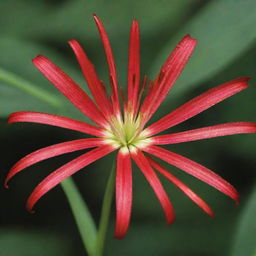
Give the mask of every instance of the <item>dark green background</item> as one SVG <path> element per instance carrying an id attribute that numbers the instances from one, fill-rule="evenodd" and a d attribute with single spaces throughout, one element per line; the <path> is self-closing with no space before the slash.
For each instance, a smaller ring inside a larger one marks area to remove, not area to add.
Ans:
<path id="1" fill-rule="evenodd" d="M 31 59 L 38 54 L 44 54 L 58 64 L 85 89 L 85 85 L 79 67 L 66 41 L 74 38 L 80 41 L 93 61 L 101 78 L 107 82 L 107 68 L 104 55 L 92 14 L 96 13 L 103 21 L 109 34 L 115 55 L 120 83 L 125 89 L 129 30 L 133 18 L 137 18 L 141 26 L 141 51 L 142 73 L 154 78 L 161 65 L 179 39 L 188 33 L 199 40 L 195 53 L 155 118 L 158 118 L 198 94 L 218 84 L 237 77 L 246 76 L 255 77 L 256 67 L 256 47 L 255 43 L 256 5 L 255 0 L 142 0 L 138 1 L 128 0 L 0 0 L 0 67 L 12 72 L 41 88 L 59 96 L 63 105 L 57 109 L 6 83 L 0 81 L 1 149 L 0 166 L 1 170 L 1 185 L 9 168 L 21 157 L 41 147 L 81 137 L 78 133 L 36 124 L 22 124 L 6 125 L 6 117 L 13 111 L 27 110 L 54 113 L 85 120 L 32 65 Z M 212 219 L 207 216 L 170 183 L 163 179 L 163 183 L 175 207 L 177 218 L 173 226 L 166 226 L 162 211 L 151 189 L 138 170 L 134 168 L 134 195 L 131 225 L 127 236 L 122 241 L 113 238 L 115 212 L 113 203 L 112 219 L 107 238 L 106 255 L 189 256 L 256 256 L 256 230 L 255 223 L 256 211 L 255 176 L 256 166 L 255 151 L 256 137 L 252 135 L 240 135 L 235 136 L 169 146 L 169 148 L 207 166 L 232 183 L 241 194 L 241 203 L 238 207 L 230 200 L 212 188 L 172 167 L 167 167 L 172 171 L 210 204 L 216 213 L 216 218 Z M 58 256 L 84 255 L 82 244 L 65 197 L 60 186 L 47 194 L 38 204 L 36 214 L 32 215 L 25 210 L 25 200 L 39 181 L 56 168 L 80 153 L 76 153 L 45 161 L 29 168 L 12 180 L 10 191 L 0 187 L 1 204 L 0 221 L 0 256 Z M 254 77 L 250 82 L 251 87 L 196 117 L 174 128 L 173 132 L 231 121 L 256 121 L 256 81 Z M 104 189 L 112 164 L 114 154 L 91 165 L 78 173 L 74 177 L 96 221 L 98 220 Z"/>

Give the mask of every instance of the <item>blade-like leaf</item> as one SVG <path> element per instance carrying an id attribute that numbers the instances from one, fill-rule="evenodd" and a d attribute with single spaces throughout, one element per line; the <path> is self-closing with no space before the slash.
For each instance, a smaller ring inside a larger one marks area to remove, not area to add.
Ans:
<path id="1" fill-rule="evenodd" d="M 256 210 L 256 190 L 255 188 L 246 206 L 239 222 L 238 231 L 235 238 L 234 244 L 231 255 L 234 256 L 246 255 L 251 256 L 255 256 L 256 254 L 256 226 L 255 222 Z"/>
<path id="2" fill-rule="evenodd" d="M 108 1 L 96 0 L 58 1 L 55 9 L 49 5 L 51 1 L 47 4 L 42 1 L 38 3 L 31 1 L 10 0 L 0 2 L 1 15 L 0 20 L 6 25 L 1 28 L 3 33 L 23 35 L 30 37 L 54 37 L 53 40 L 57 38 L 66 38 L 66 34 L 70 37 L 79 36 L 84 33 L 87 38 L 98 38 L 92 19 L 92 13 L 95 13 L 105 21 L 107 21 L 108 26 L 114 34 L 120 37 L 128 32 L 131 21 L 135 17 L 140 20 L 145 32 L 157 30 L 167 23 L 175 27 L 175 21 L 185 17 L 194 1 L 190 0 L 183 1 L 177 0 L 160 0 L 151 0 L 149 5 L 149 0 L 143 0 L 132 2 L 128 0 L 118 1 L 111 1 L 111 5 Z M 20 22 L 13 22 L 12 16 L 17 18 Z M 124 12 L 126 15 L 119 15 Z M 168 6 L 171 8 L 166 8 Z"/>
<path id="3" fill-rule="evenodd" d="M 45 46 L 16 38 L 2 37 L 0 41 L 1 56 L 0 61 L 0 103 L 1 101 L 0 115 L 5 116 L 15 111 L 36 111 L 67 115 L 71 112 L 71 116 L 79 116 L 74 108 L 43 76 L 33 65 L 31 60 L 40 53 L 48 56 L 65 70 L 84 89 L 86 88 L 85 83 L 78 71 L 76 71 L 69 65 L 67 60 L 53 50 Z M 43 97 L 43 100 L 37 100 Z"/>
<path id="4" fill-rule="evenodd" d="M 115 161 L 112 168 L 112 170 L 107 181 L 107 183 L 103 199 L 101 213 L 100 221 L 98 231 L 95 247 L 95 256 L 100 256 L 103 254 L 105 241 L 106 239 L 106 235 L 109 223 L 111 207 L 114 192 L 115 184 L 115 180 L 116 166 Z"/>
<path id="5" fill-rule="evenodd" d="M 256 2 L 253 0 L 244 1 L 226 0 L 220 1 L 211 1 L 198 12 L 175 36 L 160 53 L 156 61 L 152 71 L 156 74 L 161 65 L 169 54 L 173 47 L 184 34 L 190 33 L 193 37 L 198 39 L 198 45 L 184 72 L 178 81 L 174 89 L 176 94 L 192 88 L 217 73 L 226 66 L 228 65 L 250 47 L 256 39 L 255 27 L 256 19 Z"/>
<path id="6" fill-rule="evenodd" d="M 1 81 L 8 85 L 16 88 L 23 92 L 36 98 L 42 102 L 48 104 L 53 107 L 60 107 L 61 105 L 59 98 L 41 88 L 37 87 L 31 83 L 27 81 L 21 77 L 7 70 L 3 69 L 0 66 L 0 81 Z"/>
<path id="7" fill-rule="evenodd" d="M 77 188 L 74 183 L 72 178 L 68 178 L 61 183 L 63 189 L 66 195 L 78 228 L 83 242 L 86 249 L 89 255 L 93 255 L 95 249 L 95 245 L 97 233 L 93 218 L 92 217 L 90 213 Z"/>
<path id="8" fill-rule="evenodd" d="M 58 255 L 67 256 L 72 254 L 72 250 L 70 240 L 66 237 L 59 234 L 54 234 L 53 232 L 47 231 L 40 229 L 32 229 L 27 226 L 24 228 L 14 228 L 8 227 L 0 229 L 0 255 L 9 256 L 19 255 L 20 256 L 28 256 L 41 255 L 54 256 Z"/>

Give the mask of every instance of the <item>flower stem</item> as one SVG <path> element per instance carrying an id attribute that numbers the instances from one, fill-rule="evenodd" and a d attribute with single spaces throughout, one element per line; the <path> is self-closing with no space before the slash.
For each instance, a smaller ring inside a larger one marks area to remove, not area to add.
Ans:
<path id="1" fill-rule="evenodd" d="M 115 180 L 115 162 L 114 162 L 112 170 L 108 180 L 104 196 L 102 208 L 98 234 L 96 244 L 95 252 L 95 256 L 102 256 L 104 247 L 105 239 L 108 226 L 111 208 L 112 199 L 113 199 Z"/>
<path id="2" fill-rule="evenodd" d="M 97 236 L 97 232 L 94 221 L 87 207 L 72 178 L 71 177 L 69 178 L 64 180 L 61 184 L 67 198 L 74 217 L 82 240 L 85 248 L 89 256 L 93 256 L 94 254 L 96 240 Z"/>
<path id="3" fill-rule="evenodd" d="M 39 87 L 34 85 L 28 81 L 17 75 L 13 73 L 2 68 L 0 68 L 0 81 L 2 81 L 23 91 L 50 105 L 54 107 L 60 107 L 61 103 L 60 99 L 56 96 L 44 90 Z"/>

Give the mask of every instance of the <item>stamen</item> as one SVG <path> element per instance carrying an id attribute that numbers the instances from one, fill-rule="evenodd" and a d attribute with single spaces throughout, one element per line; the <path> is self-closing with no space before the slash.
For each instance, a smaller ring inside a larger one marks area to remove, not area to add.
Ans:
<path id="1" fill-rule="evenodd" d="M 125 112 L 125 116 L 124 121 L 117 118 L 117 117 L 113 116 L 111 117 L 111 121 L 109 129 L 105 131 L 104 136 L 106 143 L 108 143 L 112 144 L 116 146 L 118 144 L 119 148 L 128 147 L 131 145 L 135 146 L 140 145 L 140 149 L 144 145 L 148 145 L 148 137 L 144 135 L 146 135 L 146 133 L 141 131 L 141 119 L 139 115 L 135 120 L 134 117 L 134 113 Z"/>

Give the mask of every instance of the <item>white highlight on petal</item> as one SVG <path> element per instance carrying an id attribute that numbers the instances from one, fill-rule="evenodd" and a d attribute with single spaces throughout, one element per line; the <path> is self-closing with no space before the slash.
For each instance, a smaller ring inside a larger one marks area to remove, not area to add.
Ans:
<path id="1" fill-rule="evenodd" d="M 127 146 L 122 147 L 120 148 L 120 152 L 123 154 L 129 154 L 129 150 Z"/>
<path id="2" fill-rule="evenodd" d="M 129 149 L 130 153 L 137 153 L 138 150 L 137 147 L 133 146 L 134 145 L 129 145 Z"/>
<path id="3" fill-rule="evenodd" d="M 140 137 L 146 137 L 150 136 L 150 132 L 146 129 L 145 129 L 140 133 Z"/>
<path id="4" fill-rule="evenodd" d="M 146 138 L 148 139 L 137 140 L 139 141 L 133 144 L 138 148 L 142 149 L 153 143 L 153 140 L 151 138 Z"/>
<path id="5" fill-rule="evenodd" d="M 111 145 L 114 149 L 116 149 L 120 147 L 120 143 L 112 139 L 105 139 L 103 140 L 105 144 Z"/>

